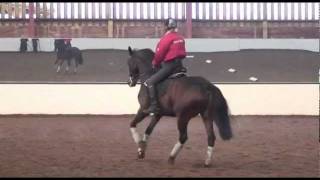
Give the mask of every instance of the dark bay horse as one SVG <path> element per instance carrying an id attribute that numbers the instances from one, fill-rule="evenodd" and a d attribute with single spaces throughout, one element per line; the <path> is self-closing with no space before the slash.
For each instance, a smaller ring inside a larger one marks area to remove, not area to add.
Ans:
<path id="1" fill-rule="evenodd" d="M 207 80 L 201 77 L 184 76 L 179 78 L 165 80 L 157 85 L 158 92 L 157 96 L 158 96 L 161 112 L 159 115 L 151 116 L 151 121 L 146 130 L 142 140 L 136 129 L 137 124 L 149 115 L 143 112 L 149 107 L 149 99 L 147 87 L 142 84 L 138 95 L 138 99 L 140 107 L 135 117 L 130 124 L 130 129 L 134 140 L 138 145 L 138 158 L 143 159 L 145 155 L 145 151 L 147 146 L 147 141 L 154 128 L 162 116 L 166 116 L 177 117 L 177 124 L 179 132 L 179 137 L 178 141 L 174 146 L 170 154 L 168 162 L 172 165 L 177 155 L 187 140 L 187 127 L 190 119 L 200 114 L 204 123 L 207 135 L 207 141 L 208 145 L 207 154 L 205 161 L 205 166 L 211 165 L 212 153 L 216 138 L 214 133 L 213 122 L 215 122 L 219 130 L 220 136 L 223 140 L 228 140 L 232 138 L 232 129 L 230 123 L 228 105 L 221 91 Z M 154 55 L 153 51 L 149 49 L 133 50 L 129 46 L 128 48 L 130 57 L 128 58 L 129 74 L 130 78 L 128 82 L 129 86 L 132 87 L 136 85 L 139 79 L 142 83 L 151 76 L 155 71 L 152 67 L 152 60 Z"/>
<path id="2" fill-rule="evenodd" d="M 64 61 L 67 61 L 66 72 L 68 72 L 71 65 L 71 60 L 75 59 L 74 60 L 75 65 L 74 68 L 74 73 L 76 73 L 79 64 L 83 64 L 83 60 L 82 53 L 80 49 L 76 47 L 71 47 L 71 44 L 65 44 L 64 39 L 56 39 L 54 43 L 55 47 L 54 47 L 57 52 L 57 58 L 55 62 L 55 63 L 57 66 L 57 73 L 60 72 L 61 67 Z"/>

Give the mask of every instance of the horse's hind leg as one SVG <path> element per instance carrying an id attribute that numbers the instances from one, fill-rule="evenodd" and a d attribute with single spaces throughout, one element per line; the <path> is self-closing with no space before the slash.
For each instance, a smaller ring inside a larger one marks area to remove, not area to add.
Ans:
<path id="1" fill-rule="evenodd" d="M 76 74 L 77 73 L 78 63 L 76 59 L 73 60 L 75 60 L 74 63 L 75 61 L 74 73 Z"/>
<path id="2" fill-rule="evenodd" d="M 189 122 L 191 118 L 192 117 L 190 117 L 183 116 L 178 118 L 178 122 L 179 138 L 178 142 L 176 143 L 171 152 L 168 160 L 169 164 L 174 164 L 174 161 L 178 154 L 180 152 L 188 138 L 187 131 L 187 127 Z"/>
<path id="3" fill-rule="evenodd" d="M 56 72 L 59 73 L 61 69 L 61 65 L 58 65 Z"/>
<path id="4" fill-rule="evenodd" d="M 206 157 L 205 162 L 205 166 L 207 167 L 211 165 L 212 155 L 213 148 L 215 143 L 216 137 L 214 133 L 213 124 L 213 120 L 208 117 L 208 116 L 201 114 L 206 130 L 208 138 L 208 145 Z"/>
<path id="5" fill-rule="evenodd" d="M 154 128 L 160 119 L 162 117 L 158 115 L 154 116 L 153 115 L 151 121 L 146 130 L 142 140 L 140 141 L 138 145 L 139 145 L 138 152 L 138 157 L 139 159 L 143 159 L 145 155 L 145 151 L 147 146 L 147 143 L 148 139 L 152 132 Z"/>
<path id="6" fill-rule="evenodd" d="M 67 61 L 66 72 L 69 72 L 69 69 L 71 65 L 71 60 L 69 58 Z"/>
<path id="7" fill-rule="evenodd" d="M 57 59 L 55 63 L 56 65 L 57 63 L 57 68 L 56 72 L 59 73 L 61 69 L 61 66 L 63 61 L 59 59 Z"/>

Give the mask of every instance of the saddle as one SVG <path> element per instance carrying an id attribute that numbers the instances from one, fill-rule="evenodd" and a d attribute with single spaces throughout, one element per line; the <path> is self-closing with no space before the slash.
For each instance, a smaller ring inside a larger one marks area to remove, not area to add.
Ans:
<path id="1" fill-rule="evenodd" d="M 178 68 L 172 73 L 174 74 L 172 74 L 166 79 L 158 83 L 156 87 L 158 95 L 161 96 L 164 94 L 165 94 L 166 90 L 170 83 L 170 80 L 176 79 L 184 77 L 188 76 L 187 75 L 187 69 L 184 67 L 180 67 Z"/>
<path id="2" fill-rule="evenodd" d="M 186 72 L 187 74 L 187 69 L 185 67 L 181 67 L 183 68 L 180 68 L 177 70 L 167 78 L 170 79 L 174 79 L 187 76 Z"/>

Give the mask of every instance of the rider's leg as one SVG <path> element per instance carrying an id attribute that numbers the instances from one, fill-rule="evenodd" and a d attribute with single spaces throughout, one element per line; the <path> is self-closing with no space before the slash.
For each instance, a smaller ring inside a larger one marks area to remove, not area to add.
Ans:
<path id="1" fill-rule="evenodd" d="M 178 63 L 175 61 L 171 61 L 173 62 L 169 62 L 163 63 L 162 67 L 158 72 L 153 75 L 148 79 L 144 82 L 144 85 L 148 87 L 148 89 L 150 100 L 150 104 L 149 108 L 145 111 L 144 112 L 152 114 L 150 115 L 158 114 L 160 110 L 160 109 L 157 96 L 157 92 L 156 85 L 161 81 L 170 76 L 177 66 Z"/>

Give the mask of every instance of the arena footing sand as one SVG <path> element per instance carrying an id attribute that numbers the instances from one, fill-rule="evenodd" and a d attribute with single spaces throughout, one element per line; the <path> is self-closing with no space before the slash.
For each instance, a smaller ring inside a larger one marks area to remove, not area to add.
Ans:
<path id="1" fill-rule="evenodd" d="M 34 116 L 0 116 L 0 177 L 319 177 L 319 124 L 318 117 L 312 116 L 232 116 L 232 125 L 235 137 L 229 141 L 222 141 L 215 126 L 217 140 L 214 150 L 213 165 L 207 169 L 203 167 L 207 143 L 206 135 L 202 121 L 198 117 L 191 120 L 188 129 L 188 140 L 176 160 L 176 164 L 172 166 L 167 163 L 168 156 L 178 137 L 178 132 L 176 128 L 176 120 L 172 118 L 165 118 L 161 119 L 150 138 L 145 159 L 137 161 L 137 146 L 132 139 L 129 128 L 129 123 L 133 119 L 133 115 L 117 116 L 49 116 L 40 115 Z M 149 117 L 137 127 L 139 134 L 143 133 L 150 120 Z"/>

